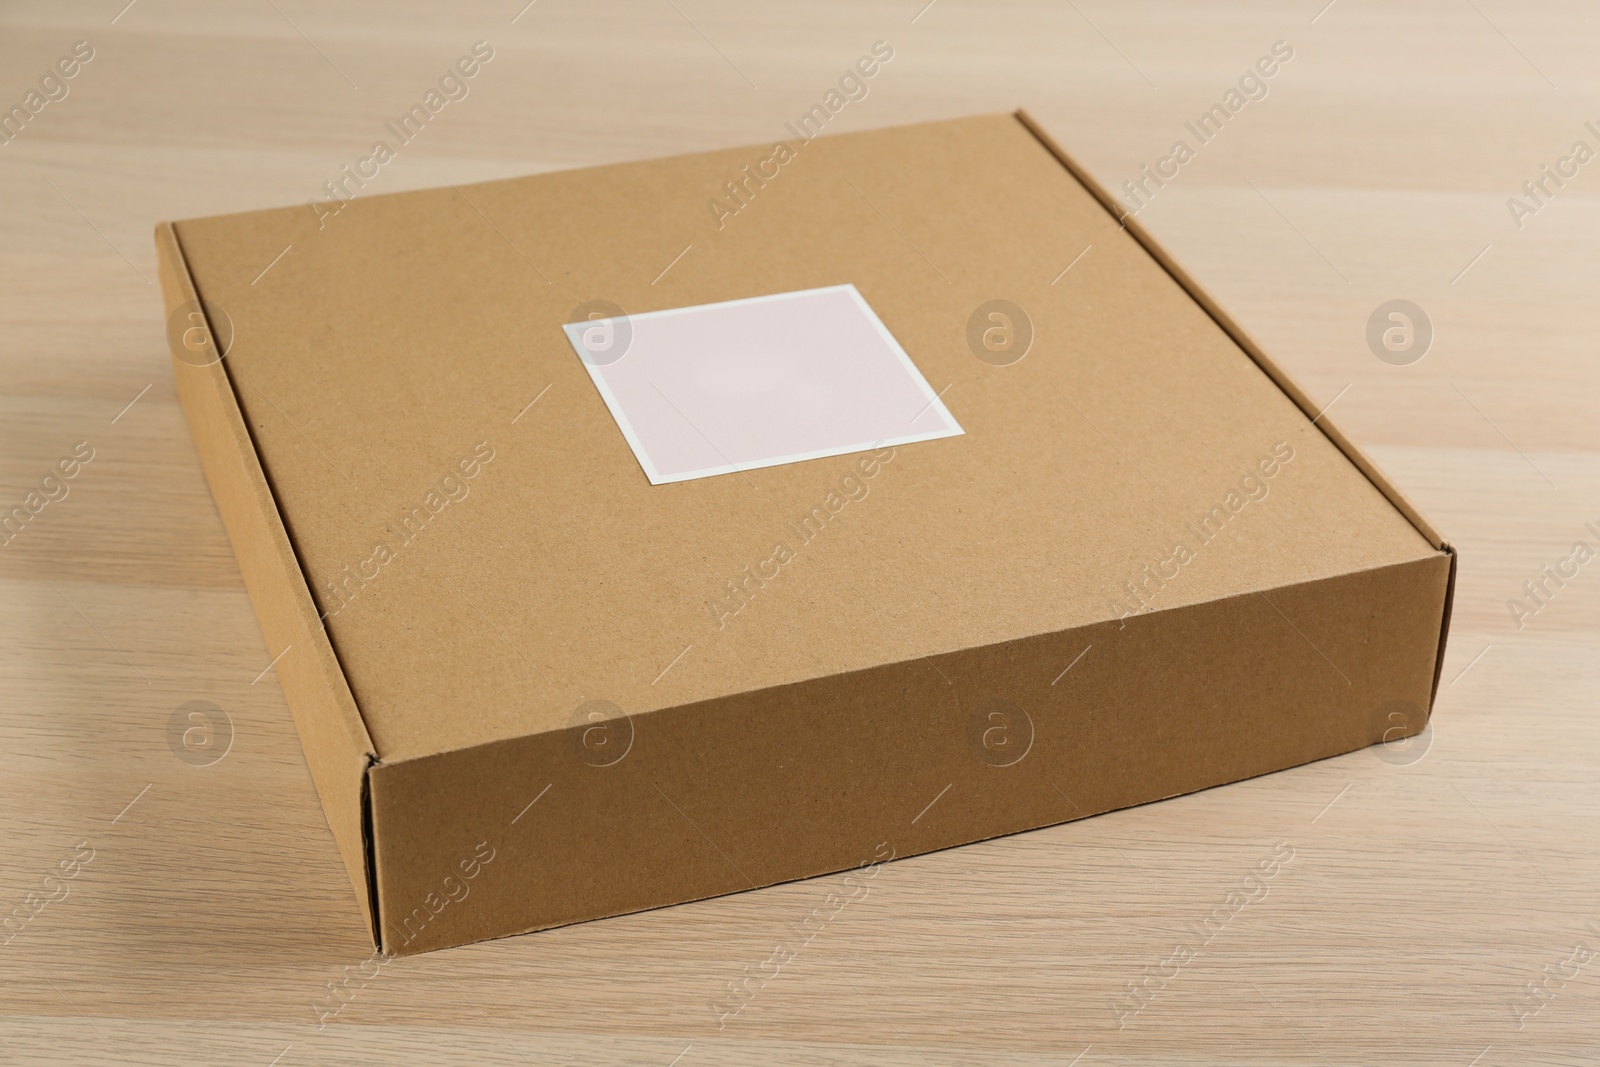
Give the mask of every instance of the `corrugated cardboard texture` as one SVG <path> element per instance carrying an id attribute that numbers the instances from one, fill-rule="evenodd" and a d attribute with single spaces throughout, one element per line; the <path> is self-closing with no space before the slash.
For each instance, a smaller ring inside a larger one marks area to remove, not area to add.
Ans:
<path id="1" fill-rule="evenodd" d="M 302 207 L 177 224 L 196 286 L 235 326 L 227 368 L 284 521 L 381 762 L 372 772 L 373 823 L 385 946 L 405 952 L 854 866 L 900 826 L 899 855 L 1073 817 L 1109 809 L 1303 762 L 1378 740 L 1372 715 L 1389 700 L 1428 706 L 1450 562 L 1016 116 L 987 116 L 802 143 L 762 186 L 742 176 L 773 150 L 748 149 L 353 201 L 331 218 Z M 856 285 L 968 432 L 870 461 L 841 457 L 651 487 L 559 327 L 592 299 L 638 312 L 844 283 Z M 962 724 L 994 699 L 1022 705 L 1042 747 L 998 771 L 975 755 Z M 1037 335 L 1026 359 L 1002 368 L 977 359 L 965 340 L 970 315 L 993 298 L 1022 306 Z M 573 754 L 574 715 L 601 699 L 633 716 L 636 749 L 615 766 L 594 767 Z M 495 851 L 466 903 L 428 912 L 427 931 L 394 932 L 480 845 Z M 708 205 L 743 180 L 746 204 L 719 220 Z M 908 823 L 945 783 L 944 817 Z M 1004 770 L 1007 789 L 979 789 L 981 776 Z M 1047 684 L 1089 643 L 1069 682 Z M 516 823 L 509 821 L 547 783 L 551 792 Z M 763 571 L 781 541 L 794 560 Z M 814 537 L 793 529 L 820 507 Z M 542 825 L 537 845 L 514 836 Z"/>

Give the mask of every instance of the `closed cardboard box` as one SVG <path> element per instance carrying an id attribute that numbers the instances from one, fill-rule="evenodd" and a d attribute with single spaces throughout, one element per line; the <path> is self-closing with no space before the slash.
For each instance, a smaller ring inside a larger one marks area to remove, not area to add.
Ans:
<path id="1" fill-rule="evenodd" d="M 1447 625 L 1454 556 L 1435 531 L 1270 361 L 1025 115 L 1000 115 L 162 225 L 157 233 L 179 393 L 360 903 L 383 950 L 409 953 L 768 885 L 1065 821 L 1246 778 L 1416 733 L 1426 725 Z"/>

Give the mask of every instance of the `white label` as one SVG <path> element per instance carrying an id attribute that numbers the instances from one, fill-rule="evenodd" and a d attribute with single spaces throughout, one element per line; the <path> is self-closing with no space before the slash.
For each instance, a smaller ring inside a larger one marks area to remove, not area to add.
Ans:
<path id="1" fill-rule="evenodd" d="M 599 318 L 564 325 L 565 331 L 652 485 L 661 484 L 958 435 L 964 432 L 918 369 L 852 284 L 611 318 Z"/>

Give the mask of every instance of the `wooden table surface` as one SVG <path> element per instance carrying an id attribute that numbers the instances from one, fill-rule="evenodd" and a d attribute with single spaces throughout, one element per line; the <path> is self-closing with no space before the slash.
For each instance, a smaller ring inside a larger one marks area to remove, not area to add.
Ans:
<path id="1" fill-rule="evenodd" d="M 707 0 L 450 4 L 44 0 L 0 6 L 0 105 L 20 104 L 62 57 L 93 49 L 0 151 L 0 508 L 61 488 L 0 551 L 1 912 L 16 909 L 0 946 L 0 1063 L 410 1063 L 1375 1064 L 1503 1065 L 1600 1063 L 1600 715 L 1600 566 L 1572 546 L 1600 547 L 1599 374 L 1594 319 L 1600 284 L 1599 10 L 1577 2 L 1310 0 L 1223 4 L 882 0 L 770 6 Z M 1460 583 L 1434 726 L 1415 747 L 1370 751 L 1130 811 L 896 863 L 731 1016 L 715 1008 L 834 887 L 830 878 L 390 962 L 326 1018 L 314 1006 L 372 953 L 173 391 L 150 232 L 155 221 L 307 201 L 357 158 L 477 40 L 495 53 L 471 86 L 368 184 L 374 193 L 775 140 L 880 39 L 896 56 L 832 127 L 855 129 L 1025 106 L 1113 188 L 1156 161 L 1279 40 L 1294 56 L 1150 201 L 1140 217 L 1443 528 L 1461 552 Z M 1387 363 L 1367 344 L 1368 317 L 1395 298 L 1418 304 L 1435 332 L 1423 359 Z M 1267 889 L 1202 939 L 1198 926 L 1273 851 L 1291 855 Z M 208 701 L 222 758 L 184 747 L 189 702 Z M 93 453 L 65 483 L 44 480 L 76 448 Z"/>

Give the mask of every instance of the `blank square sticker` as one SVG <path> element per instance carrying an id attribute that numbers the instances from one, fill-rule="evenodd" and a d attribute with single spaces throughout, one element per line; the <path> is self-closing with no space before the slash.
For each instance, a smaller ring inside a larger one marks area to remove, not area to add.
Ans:
<path id="1" fill-rule="evenodd" d="M 964 432 L 912 361 L 852 284 L 625 316 L 598 317 L 562 327 L 651 483 L 661 484 L 959 435 Z"/>

